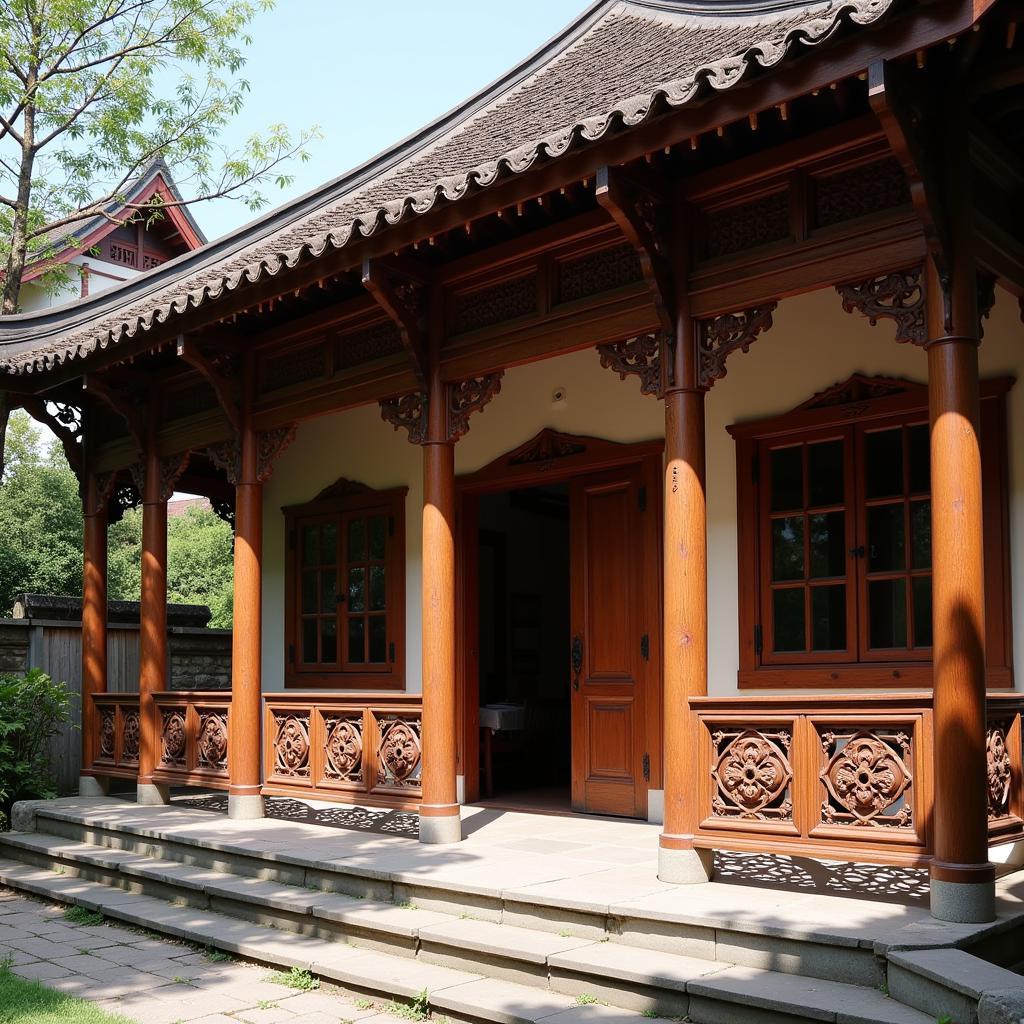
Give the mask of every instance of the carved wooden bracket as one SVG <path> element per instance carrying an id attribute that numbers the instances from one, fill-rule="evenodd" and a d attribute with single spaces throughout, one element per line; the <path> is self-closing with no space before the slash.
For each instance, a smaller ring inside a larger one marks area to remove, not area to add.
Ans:
<path id="1" fill-rule="evenodd" d="M 671 206 L 665 185 L 652 174 L 644 174 L 615 167 L 601 167 L 597 174 L 595 196 L 598 202 L 612 217 L 636 250 L 662 324 L 667 331 L 674 330 L 675 302 L 671 260 Z"/>
<path id="2" fill-rule="evenodd" d="M 979 325 L 979 339 L 984 338 L 984 328 L 983 321 L 988 318 L 996 302 L 995 285 L 997 280 L 995 275 L 980 270 L 977 275 L 977 301 Z"/>
<path id="3" fill-rule="evenodd" d="M 214 467 L 224 472 L 229 484 L 237 485 L 241 476 L 241 454 L 239 442 L 236 438 L 205 448 L 205 454 Z"/>
<path id="4" fill-rule="evenodd" d="M 84 466 L 81 443 L 83 432 L 81 408 L 58 402 L 49 401 L 35 396 L 24 396 L 21 400 L 21 405 L 32 418 L 46 425 L 60 440 L 69 464 L 81 483 L 84 479 Z"/>
<path id="5" fill-rule="evenodd" d="M 223 367 L 207 357 L 201 352 L 194 341 L 179 333 L 176 348 L 178 357 L 197 370 L 213 389 L 222 410 L 234 429 L 239 430 L 241 419 L 237 377 L 225 372 Z"/>
<path id="6" fill-rule="evenodd" d="M 663 341 L 667 340 L 657 333 L 648 333 L 597 346 L 602 367 L 609 368 L 618 373 L 621 380 L 632 374 L 639 377 L 641 394 L 659 396 L 663 393 L 664 385 L 661 354 Z"/>
<path id="7" fill-rule="evenodd" d="M 123 419 L 139 453 L 145 450 L 145 440 L 146 432 L 142 404 L 137 397 L 133 397 L 111 388 L 107 383 L 97 376 L 91 374 L 83 377 L 83 387 L 86 392 L 94 395 L 103 402 Z"/>
<path id="8" fill-rule="evenodd" d="M 446 409 L 446 441 L 457 441 L 468 432 L 470 415 L 483 409 L 500 390 L 504 370 L 453 382 L 445 383 Z M 407 431 L 411 444 L 424 444 L 427 439 L 429 400 L 427 392 L 418 391 L 380 401 L 382 418 L 393 425 L 396 430 L 402 428 Z"/>
<path id="9" fill-rule="evenodd" d="M 362 281 L 363 285 L 398 328 L 403 346 L 409 356 L 418 380 L 424 380 L 426 372 L 427 334 L 427 317 L 429 298 L 428 286 L 416 272 L 397 262 L 366 258 L 362 266 Z"/>
<path id="10" fill-rule="evenodd" d="M 88 505 L 83 498 L 83 509 L 85 515 L 97 515 L 108 509 L 108 519 L 111 502 L 116 490 L 120 473 L 119 469 L 96 474 L 96 501 L 92 506 Z"/>
<path id="11" fill-rule="evenodd" d="M 708 389 L 718 380 L 727 375 L 726 360 L 735 351 L 746 352 L 759 335 L 773 326 L 773 313 L 779 303 L 774 301 L 757 307 L 700 321 L 698 327 L 698 383 L 701 388 Z"/>
<path id="12" fill-rule="evenodd" d="M 897 324 L 896 342 L 925 346 L 927 335 L 923 267 L 918 267 L 873 277 L 863 282 L 836 285 L 836 289 L 841 297 L 844 311 L 863 313 L 873 327 L 880 318 L 893 319 Z"/>
<path id="13" fill-rule="evenodd" d="M 173 494 L 177 483 L 187 467 L 191 456 L 191 449 L 183 452 L 160 458 L 159 500 L 165 502 L 169 500 Z M 143 461 L 139 461 L 128 467 L 137 493 L 145 500 L 145 465 Z"/>
<path id="14" fill-rule="evenodd" d="M 500 390 L 504 371 L 499 371 L 488 374 L 448 383 L 446 388 L 447 400 L 447 424 L 448 438 L 453 441 L 457 441 L 469 431 L 469 416 L 475 412 L 481 411 Z"/>
<path id="15" fill-rule="evenodd" d="M 297 430 L 297 424 L 292 423 L 257 434 L 257 462 L 256 471 L 257 481 L 261 483 L 270 478 L 274 463 L 284 450 L 294 441 Z"/>

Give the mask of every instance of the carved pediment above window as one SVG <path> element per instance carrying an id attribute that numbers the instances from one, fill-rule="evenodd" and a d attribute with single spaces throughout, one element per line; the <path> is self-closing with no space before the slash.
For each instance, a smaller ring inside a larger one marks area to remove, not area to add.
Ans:
<path id="1" fill-rule="evenodd" d="M 544 466 L 558 459 L 581 454 L 587 450 L 585 442 L 578 437 L 562 434 L 550 429 L 546 428 L 524 445 L 514 451 L 507 457 L 506 464 L 510 466 L 521 466 L 525 465 Z"/>
<path id="2" fill-rule="evenodd" d="M 896 342 L 925 346 L 927 335 L 923 268 L 919 266 L 909 269 L 872 277 L 864 281 L 837 285 L 836 289 L 842 299 L 842 306 L 845 312 L 861 312 L 873 327 L 881 319 L 893 319 L 896 323 Z"/>
<path id="3" fill-rule="evenodd" d="M 332 499 L 351 497 L 370 493 L 372 489 L 368 485 L 342 477 L 318 493 L 313 500 L 315 502 Z"/>
<path id="4" fill-rule="evenodd" d="M 855 373 L 845 380 L 837 383 L 819 392 L 797 407 L 798 411 L 840 407 L 854 407 L 873 400 L 927 389 L 923 386 L 904 379 L 882 376 L 869 376 Z"/>
<path id="5" fill-rule="evenodd" d="M 631 375 L 639 376 L 641 394 L 659 396 L 663 389 L 661 358 L 662 335 L 658 333 L 648 333 L 627 338 L 620 341 L 597 345 L 602 367 L 609 368 L 618 373 L 622 381 Z"/>
<path id="6" fill-rule="evenodd" d="M 706 389 L 726 375 L 726 360 L 735 351 L 746 352 L 759 335 L 773 326 L 773 313 L 779 303 L 773 301 L 753 308 L 700 321 L 698 329 L 698 356 L 699 362 L 698 379 L 700 386 Z"/>

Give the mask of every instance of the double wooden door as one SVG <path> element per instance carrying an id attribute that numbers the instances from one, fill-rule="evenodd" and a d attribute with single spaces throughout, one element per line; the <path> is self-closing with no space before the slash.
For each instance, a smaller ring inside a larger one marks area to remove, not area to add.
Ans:
<path id="1" fill-rule="evenodd" d="M 659 622 L 658 517 L 650 502 L 642 463 L 622 467 L 571 480 L 571 635 L 569 646 L 572 736 L 572 807 L 578 812 L 646 818 L 651 761 L 648 715 L 657 711 L 660 652 Z"/>

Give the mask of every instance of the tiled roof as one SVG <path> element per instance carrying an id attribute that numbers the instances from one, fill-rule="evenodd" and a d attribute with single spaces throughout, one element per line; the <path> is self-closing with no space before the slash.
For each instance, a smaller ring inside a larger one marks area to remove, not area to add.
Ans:
<path id="1" fill-rule="evenodd" d="M 0 369 L 9 373 L 37 373 L 117 343 L 230 292 L 431 210 L 440 201 L 452 202 L 617 130 L 636 126 L 666 107 L 678 107 L 711 90 L 728 90 L 753 69 L 776 66 L 796 44 L 815 45 L 846 25 L 868 25 L 883 17 L 898 0 L 813 0 L 804 3 L 766 0 L 600 0 L 581 17 L 522 64 L 456 110 L 365 165 L 228 236 L 99 296 L 47 312 L 0 319 Z"/>

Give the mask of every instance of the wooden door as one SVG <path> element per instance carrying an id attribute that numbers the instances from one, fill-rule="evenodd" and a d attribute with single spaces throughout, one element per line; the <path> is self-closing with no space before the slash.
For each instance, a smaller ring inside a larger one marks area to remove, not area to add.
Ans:
<path id="1" fill-rule="evenodd" d="M 572 803 L 575 811 L 646 818 L 649 760 L 645 746 L 645 699 L 648 679 L 656 677 L 651 669 L 657 623 L 650 621 L 650 602 L 643 589 L 648 584 L 657 589 L 659 579 L 643 580 L 649 529 L 656 529 L 657 518 L 645 509 L 648 501 L 640 464 L 573 480 L 571 488 L 571 612 L 570 671 L 572 730 Z"/>

